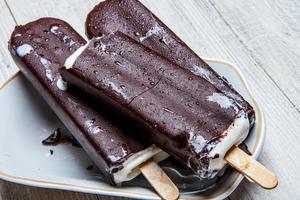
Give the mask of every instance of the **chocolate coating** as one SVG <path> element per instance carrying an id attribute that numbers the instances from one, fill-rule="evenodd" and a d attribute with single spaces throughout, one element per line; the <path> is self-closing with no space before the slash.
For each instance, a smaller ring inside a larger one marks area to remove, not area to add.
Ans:
<path id="1" fill-rule="evenodd" d="M 42 144 L 45 145 L 55 145 L 59 144 L 60 138 L 61 140 L 61 135 L 60 130 L 58 127 L 52 134 L 42 141 Z"/>
<path id="2" fill-rule="evenodd" d="M 226 95 L 237 101 L 249 116 L 250 124 L 253 125 L 255 120 L 255 114 L 251 105 L 246 101 L 243 98 L 228 82 L 227 80 L 219 75 L 206 63 L 198 56 L 173 32 L 150 11 L 141 3 L 137 0 L 107 0 L 100 3 L 88 14 L 86 21 L 86 33 L 89 38 L 100 36 L 119 31 L 127 35 L 165 57 L 185 69 L 187 69 L 195 74 L 200 76 L 213 84 Z"/>
<path id="3" fill-rule="evenodd" d="M 202 170 L 208 168 L 208 154 L 219 141 L 222 137 L 226 136 L 226 132 L 242 109 L 232 100 L 228 98 L 219 90 L 206 80 L 174 64 L 168 60 L 120 32 L 112 34 L 106 35 L 98 39 L 93 39 L 77 59 L 71 68 L 61 70 L 63 78 L 69 83 L 84 90 L 90 94 L 105 102 L 107 102 L 119 112 L 123 112 L 129 117 L 140 123 L 145 124 L 149 131 L 145 131 L 144 140 L 149 140 L 170 154 L 184 162 L 189 163 L 196 173 Z M 225 98 L 228 104 L 222 106 L 219 102 L 209 100 L 216 95 L 220 98 Z"/>
<path id="4" fill-rule="evenodd" d="M 63 67 L 65 60 L 78 48 L 86 43 L 86 42 L 71 26 L 62 20 L 51 18 L 43 18 L 27 24 L 23 26 L 17 26 L 13 32 L 9 44 L 9 48 L 13 55 L 16 55 L 26 65 L 19 65 L 22 72 L 36 88 L 83 147 L 98 167 L 109 179 L 111 183 L 114 183 L 112 172 L 115 172 L 122 168 L 122 163 L 131 155 L 145 148 L 145 146 L 136 141 L 127 134 L 124 133 L 124 129 L 121 122 L 117 120 L 112 120 L 103 113 L 107 113 L 107 109 L 100 106 L 94 106 L 88 97 L 80 93 L 73 93 L 68 90 L 64 91 L 59 88 L 58 82 L 61 78 L 58 70 Z"/>

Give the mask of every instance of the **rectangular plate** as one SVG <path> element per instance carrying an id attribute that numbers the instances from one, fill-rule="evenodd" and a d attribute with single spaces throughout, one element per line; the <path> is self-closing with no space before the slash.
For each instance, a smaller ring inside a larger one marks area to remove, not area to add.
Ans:
<path id="1" fill-rule="evenodd" d="M 20 74 L 18 74 L 0 90 L 0 168 L 0 178 L 10 181 L 23 184 L 40 187 L 61 189 L 107 195 L 144 199 L 159 199 L 155 192 L 141 187 L 127 187 L 117 188 L 105 183 L 101 178 L 97 169 L 89 170 L 86 169 L 92 162 L 81 148 L 75 147 L 68 143 L 55 146 L 45 146 L 41 144 L 41 141 L 51 134 L 56 128 L 60 127 L 65 133 L 67 131 L 64 126 L 45 102 L 24 77 Z M 265 127 L 263 115 L 258 105 L 251 94 L 243 76 L 237 67 L 227 62 L 210 59 L 205 60 L 220 74 L 226 77 L 231 84 L 249 101 L 256 111 L 256 123 L 250 134 L 246 142 L 254 157 L 256 159 L 261 151 L 265 135 Z M 182 194 L 180 198 L 189 199 L 202 199 L 211 198 L 222 199 L 227 197 L 238 185 L 244 177 L 236 172 L 232 172 L 226 179 L 209 191 L 193 194 Z M 50 155 L 50 149 L 54 151 L 53 155 Z"/>

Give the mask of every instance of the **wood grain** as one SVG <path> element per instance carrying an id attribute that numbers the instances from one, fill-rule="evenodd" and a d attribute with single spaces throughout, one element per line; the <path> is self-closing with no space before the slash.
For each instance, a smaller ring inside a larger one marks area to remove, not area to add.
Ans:
<path id="1" fill-rule="evenodd" d="M 57 200 L 61 199 L 70 200 L 77 200 L 81 199 L 92 200 L 97 200 L 97 196 L 95 195 L 90 195 L 82 193 L 70 192 L 63 191 L 59 190 L 53 190 L 37 188 L 26 186 L 11 183 L 5 182 L 4 183 L 2 180 L 0 189 L 3 200 L 18 200 L 29 199 L 36 200 L 40 199 L 47 200 Z"/>
<path id="2" fill-rule="evenodd" d="M 48 189 L 39 188 L 27 186 L 17 184 L 1 181 L 0 182 L 0 200 L 13 200 L 112 200 L 117 198 L 115 198 L 107 196 L 99 196 L 91 194 L 89 194 L 74 192 L 58 190 Z M 127 198 L 118 198 L 118 199 L 123 200 L 127 200 Z"/>
<path id="3" fill-rule="evenodd" d="M 232 199 L 243 199 L 244 193 L 249 194 L 249 199 L 258 199 L 262 198 L 273 199 L 300 199 L 300 191 L 296 183 L 300 176 L 300 160 L 296 159 L 299 153 L 299 132 L 300 122 L 299 113 L 294 104 L 287 98 L 289 94 L 283 92 L 284 90 L 280 89 L 272 77 L 266 73 L 264 68 L 249 51 L 245 46 L 245 42 L 236 36 L 231 27 L 235 25 L 237 30 L 239 27 L 234 24 L 229 24 L 214 6 L 208 1 L 175 1 L 176 3 L 169 3 L 163 1 L 159 4 L 148 4 L 164 21 L 200 55 L 205 56 L 226 59 L 236 64 L 246 76 L 248 81 L 255 96 L 262 107 L 266 116 L 267 132 L 267 136 L 264 150 L 261 155 L 259 161 L 269 169 L 275 172 L 279 179 L 279 186 L 274 190 L 268 192 L 258 188 L 253 184 L 246 183 L 241 185 L 242 190 L 232 195 Z M 285 81 L 294 82 L 292 77 L 287 76 Z M 271 68 L 274 62 L 269 61 L 265 61 Z M 240 1 L 234 1 L 230 4 L 237 4 L 242 6 Z M 293 61 L 299 63 L 300 57 Z M 262 1 L 256 1 L 255 4 L 260 4 Z M 257 13 L 250 16 L 256 18 Z M 253 52 L 254 56 L 260 52 Z M 281 59 L 279 56 L 272 59 Z M 281 74 L 282 69 L 276 73 Z M 294 48 L 292 45 L 287 48 Z M 236 12 L 232 9 L 231 12 Z M 297 69 L 299 73 L 299 66 Z"/>
<path id="4" fill-rule="evenodd" d="M 300 107 L 300 101 L 299 97 L 300 93 L 300 70 L 299 72 L 300 42 L 299 11 L 291 8 L 299 8 L 300 6 L 300 1 L 262 1 L 258 4 L 255 4 L 255 1 L 245 1 L 238 3 L 228 0 L 224 1 L 215 1 L 210 4 L 217 10 L 220 16 L 231 30 L 234 35 L 239 39 L 251 57 L 256 61 L 258 65 L 269 77 L 290 103 L 295 106 L 298 111 Z M 284 8 L 290 8 L 289 10 L 284 10 Z M 248 8 L 246 13 L 244 8 Z"/>
<path id="5" fill-rule="evenodd" d="M 12 59 L 8 51 L 7 46 L 8 39 L 15 25 L 16 24 L 14 19 L 10 12 L 10 11 L 5 2 L 6 1 L 0 1 L 0 11 L 1 15 L 0 24 L 0 81 L 1 83 L 7 80 L 13 74 L 17 71 L 17 68 Z"/>
<path id="6" fill-rule="evenodd" d="M 300 153 L 300 135 L 299 131 L 300 125 L 300 38 L 300 0 L 250 0 L 246 1 L 234 0 L 187 0 L 183 1 L 177 0 L 162 0 L 158 2 L 154 0 L 142 0 L 146 5 L 168 25 L 193 49 L 201 56 L 219 58 L 235 63 L 245 75 L 255 96 L 263 109 L 267 120 L 267 137 L 263 152 L 260 157 L 260 162 L 276 173 L 279 179 L 279 185 L 274 191 L 265 191 L 246 181 L 231 195 L 229 199 L 300 199 L 300 191 L 298 184 L 300 177 L 300 159 L 296 159 Z M 82 34 L 84 34 L 84 22 L 86 14 L 99 1 L 93 0 L 40 0 L 23 0 L 21 5 L 19 0 L 0 1 L 1 16 L 0 21 L 0 81 L 7 79 L 17 69 L 6 49 L 7 41 L 15 23 L 21 24 L 43 16 L 59 17 L 69 22 Z M 28 198 L 27 187 L 19 188 L 12 183 L 12 186 L 1 189 L 1 193 L 7 194 L 7 190 L 12 190 L 16 187 L 15 193 L 22 193 Z M 77 198 L 88 199 L 93 197 L 87 196 L 79 196 L 83 194 L 60 191 L 61 198 Z M 43 195 L 48 194 L 52 190 L 32 189 Z M 2 194 L 3 200 L 8 196 Z"/>

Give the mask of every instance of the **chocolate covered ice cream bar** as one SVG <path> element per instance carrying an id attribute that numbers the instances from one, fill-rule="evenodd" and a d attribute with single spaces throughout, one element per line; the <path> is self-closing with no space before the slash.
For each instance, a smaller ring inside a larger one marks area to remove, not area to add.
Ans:
<path id="1" fill-rule="evenodd" d="M 100 106 L 93 106 L 93 103 L 83 94 L 69 91 L 66 84 L 62 79 L 59 73 L 59 69 L 62 68 L 67 58 L 87 42 L 67 23 L 58 19 L 50 18 L 43 18 L 27 24 L 23 26 L 17 26 L 13 32 L 9 44 L 9 48 L 16 59 L 22 72 L 44 98 L 65 125 L 76 138 L 87 153 L 110 182 L 115 184 L 130 180 L 139 174 L 140 172 L 136 167 L 143 162 L 156 155 L 157 157 L 162 151 L 158 148 L 152 145 L 146 144 L 141 144 L 129 135 L 124 133 L 125 129 L 121 122 L 109 119 L 105 114 L 107 109 Z"/>
<path id="2" fill-rule="evenodd" d="M 123 117 L 130 118 L 138 124 L 143 124 L 148 131 L 138 133 L 137 137 L 142 135 L 145 141 L 150 141 L 165 151 L 184 163 L 202 177 L 207 178 L 214 177 L 225 164 L 224 157 L 226 153 L 232 146 L 237 145 L 245 139 L 249 131 L 250 124 L 246 112 L 234 101 L 207 80 L 171 62 L 160 55 L 120 32 L 92 39 L 86 46 L 81 48 L 68 58 L 65 64 L 65 68 L 60 70 L 64 79 L 69 85 L 79 88 L 97 98 L 98 102 L 105 103 L 119 113 L 124 113 Z"/>
<path id="3" fill-rule="evenodd" d="M 86 32 L 89 38 L 97 37 L 119 31 L 127 35 L 170 60 L 181 67 L 190 71 L 194 74 L 203 78 L 210 82 L 217 88 L 229 97 L 235 100 L 244 110 L 248 115 L 251 126 L 254 124 L 255 118 L 255 114 L 253 109 L 249 103 L 236 91 L 232 87 L 227 81 L 219 75 L 206 63 L 197 55 L 173 32 L 149 10 L 141 3 L 137 0 L 107 0 L 100 3 L 88 14 L 86 21 Z"/>

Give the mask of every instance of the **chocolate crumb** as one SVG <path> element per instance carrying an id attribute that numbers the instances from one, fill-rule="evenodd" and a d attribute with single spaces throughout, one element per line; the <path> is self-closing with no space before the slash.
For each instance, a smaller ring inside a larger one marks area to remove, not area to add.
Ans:
<path id="1" fill-rule="evenodd" d="M 42 144 L 45 145 L 54 146 L 60 144 L 70 143 L 75 147 L 82 147 L 78 141 L 76 140 L 74 136 L 62 136 L 60 129 L 61 128 L 57 128 L 52 134 L 42 141 Z"/>
<path id="2" fill-rule="evenodd" d="M 89 170 L 91 170 L 95 167 L 93 165 L 89 165 L 86 169 Z"/>
<path id="3" fill-rule="evenodd" d="M 239 149 L 240 148 L 246 153 L 249 155 L 253 155 L 252 154 L 249 150 L 248 147 L 245 142 L 243 142 L 239 145 Z"/>
<path id="4" fill-rule="evenodd" d="M 73 146 L 78 147 L 82 147 L 79 142 L 78 142 L 74 136 L 72 136 L 68 138 L 70 142 L 72 145 Z"/>
<path id="5" fill-rule="evenodd" d="M 61 137 L 60 129 L 58 127 L 51 135 L 42 141 L 42 144 L 45 145 L 56 145 L 58 144 Z"/>
<path id="6" fill-rule="evenodd" d="M 220 157 L 220 156 L 217 152 L 217 155 L 216 153 L 212 159 L 216 159 Z"/>

